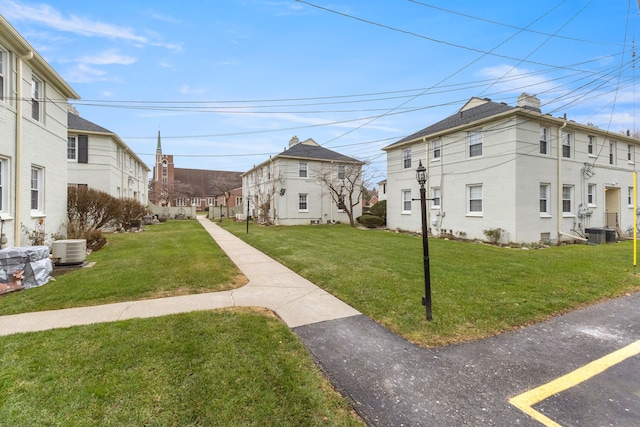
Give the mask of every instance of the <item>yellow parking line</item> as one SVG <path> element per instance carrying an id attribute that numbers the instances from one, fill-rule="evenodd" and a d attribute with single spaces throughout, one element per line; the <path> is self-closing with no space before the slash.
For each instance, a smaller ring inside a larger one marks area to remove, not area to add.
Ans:
<path id="1" fill-rule="evenodd" d="M 544 400 L 553 395 L 561 392 L 577 385 L 601 373 L 612 366 L 621 362 L 630 357 L 640 354 L 640 340 L 621 349 L 607 355 L 548 383 L 519 395 L 514 397 L 509 400 L 510 403 L 543 424 L 549 427 L 561 427 L 560 425 L 546 416 L 535 410 L 532 406 Z"/>

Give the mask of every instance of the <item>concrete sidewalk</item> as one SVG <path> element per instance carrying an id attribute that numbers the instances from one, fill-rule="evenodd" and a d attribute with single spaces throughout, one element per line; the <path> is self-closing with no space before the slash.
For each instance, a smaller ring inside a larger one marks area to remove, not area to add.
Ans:
<path id="1" fill-rule="evenodd" d="M 0 316 L 0 336 L 24 332 L 29 332 L 112 321 L 159 316 L 199 310 L 215 309 L 236 306 L 251 306 L 262 307 L 272 310 L 291 328 L 324 321 L 342 318 L 359 314 L 356 310 L 274 260 L 260 252 L 207 219 L 199 217 L 198 220 L 222 249 L 248 278 L 249 283 L 240 288 L 230 291 L 189 295 L 165 298 L 117 303 L 104 305 Z"/>

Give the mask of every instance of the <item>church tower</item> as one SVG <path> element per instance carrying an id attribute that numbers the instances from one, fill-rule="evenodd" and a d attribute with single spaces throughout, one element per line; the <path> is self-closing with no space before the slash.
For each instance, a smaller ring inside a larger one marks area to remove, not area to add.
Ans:
<path id="1" fill-rule="evenodd" d="M 161 144 L 161 134 L 158 130 L 156 156 L 153 174 L 153 203 L 162 206 L 171 206 L 169 198 L 170 199 L 171 188 L 174 180 L 174 170 L 173 155 L 163 155 Z"/>

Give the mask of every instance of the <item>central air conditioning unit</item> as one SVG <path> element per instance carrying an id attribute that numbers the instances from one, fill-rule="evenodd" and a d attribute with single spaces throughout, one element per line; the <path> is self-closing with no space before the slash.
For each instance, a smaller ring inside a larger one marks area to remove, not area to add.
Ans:
<path id="1" fill-rule="evenodd" d="M 68 239 L 66 240 L 57 240 L 52 242 L 52 256 L 54 264 L 59 265 L 67 265 L 80 264 L 84 262 L 86 258 L 86 239 Z"/>

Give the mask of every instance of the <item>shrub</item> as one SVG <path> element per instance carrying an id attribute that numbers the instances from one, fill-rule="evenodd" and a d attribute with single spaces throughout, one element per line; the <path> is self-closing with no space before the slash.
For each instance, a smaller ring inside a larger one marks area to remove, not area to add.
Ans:
<path id="1" fill-rule="evenodd" d="M 98 251 L 107 243 L 107 239 L 103 235 L 103 233 L 99 230 L 90 230 L 85 236 L 87 244 L 87 248 L 93 251 Z"/>
<path id="2" fill-rule="evenodd" d="M 117 219 L 120 214 L 120 200 L 102 191 L 86 187 L 68 187 L 67 212 L 68 221 L 67 226 L 67 234 L 68 238 L 83 238 L 89 231 L 101 228 L 107 224 Z"/>
<path id="3" fill-rule="evenodd" d="M 381 217 L 386 225 L 387 211 L 387 200 L 383 200 L 378 202 L 370 208 L 369 214 L 373 216 Z"/>
<path id="4" fill-rule="evenodd" d="M 133 199 L 123 199 L 119 201 L 120 209 L 120 213 L 118 219 L 121 225 L 128 231 L 131 227 L 131 222 L 135 220 L 140 220 L 143 216 L 147 214 L 147 209 L 139 202 Z"/>
<path id="5" fill-rule="evenodd" d="M 384 225 L 384 220 L 380 217 L 372 215 L 363 215 L 357 218 L 358 222 L 368 228 L 374 228 L 379 227 Z"/>
<path id="6" fill-rule="evenodd" d="M 499 228 L 494 228 L 496 229 L 489 229 L 483 230 L 483 232 L 487 238 L 488 238 L 491 243 L 497 243 L 501 236 L 503 229 Z"/>

